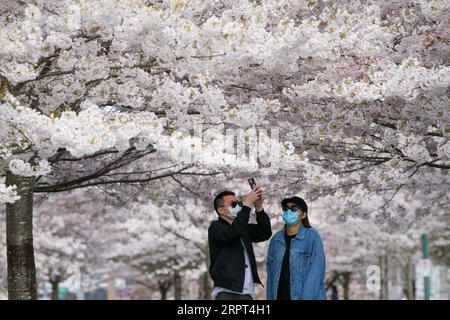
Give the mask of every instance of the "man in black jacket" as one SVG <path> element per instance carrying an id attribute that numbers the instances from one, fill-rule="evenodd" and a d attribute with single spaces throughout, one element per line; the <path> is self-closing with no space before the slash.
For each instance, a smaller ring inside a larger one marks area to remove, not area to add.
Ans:
<path id="1" fill-rule="evenodd" d="M 238 201 L 234 193 L 230 191 L 224 191 L 217 195 L 214 201 L 214 206 L 219 218 L 211 223 L 208 232 L 209 251 L 211 264 L 209 270 L 214 283 L 213 296 L 218 300 L 226 299 L 247 300 L 253 299 L 255 292 L 254 283 L 262 284 L 258 274 L 252 242 L 260 242 L 268 240 L 272 235 L 270 219 L 262 207 L 263 199 L 263 193 L 260 187 L 256 186 L 250 193 L 246 195 L 242 202 Z M 250 211 L 254 204 L 257 224 L 249 224 Z"/>

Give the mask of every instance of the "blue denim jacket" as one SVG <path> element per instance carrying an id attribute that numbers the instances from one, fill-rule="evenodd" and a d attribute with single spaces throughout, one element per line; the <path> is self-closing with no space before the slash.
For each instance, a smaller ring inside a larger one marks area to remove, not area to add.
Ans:
<path id="1" fill-rule="evenodd" d="M 323 244 L 318 232 L 312 228 L 305 228 L 302 224 L 297 234 L 291 241 L 290 257 L 290 280 L 291 300 L 322 300 L 326 299 L 325 281 L 325 269 L 326 265 Z M 279 280 L 283 258 L 285 251 L 285 237 L 284 239 L 285 228 L 279 231 L 271 238 L 269 246 L 266 264 L 267 270 L 267 293 L 266 298 L 269 300 L 276 300 Z"/>

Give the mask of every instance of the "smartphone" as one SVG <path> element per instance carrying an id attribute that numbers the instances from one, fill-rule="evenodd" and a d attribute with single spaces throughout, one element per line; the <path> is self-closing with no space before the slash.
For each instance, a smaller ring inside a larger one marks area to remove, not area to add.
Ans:
<path id="1" fill-rule="evenodd" d="M 256 183 L 254 178 L 249 178 L 251 179 L 248 179 L 249 184 L 252 190 L 256 185 Z"/>

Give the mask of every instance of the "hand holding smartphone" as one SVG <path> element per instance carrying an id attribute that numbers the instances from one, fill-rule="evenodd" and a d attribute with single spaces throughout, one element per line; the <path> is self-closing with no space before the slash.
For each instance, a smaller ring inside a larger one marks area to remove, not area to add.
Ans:
<path id="1" fill-rule="evenodd" d="M 255 179 L 253 178 L 249 178 L 251 179 L 248 179 L 249 184 L 252 190 L 253 190 L 253 189 L 256 185 Z"/>
<path id="2" fill-rule="evenodd" d="M 257 200 L 254 202 L 255 206 L 255 211 L 256 209 L 258 213 L 259 212 L 263 210 L 262 208 L 263 198 L 262 190 L 260 188 L 257 192 L 258 196 Z M 254 178 L 249 178 L 248 181 L 250 186 L 252 190 L 254 190 L 256 186 L 256 182 Z"/>
<path id="3" fill-rule="evenodd" d="M 249 178 L 248 181 L 250 186 L 252 190 L 256 187 L 256 182 L 254 178 Z M 261 196 L 257 197 L 260 199 L 261 199 Z"/>

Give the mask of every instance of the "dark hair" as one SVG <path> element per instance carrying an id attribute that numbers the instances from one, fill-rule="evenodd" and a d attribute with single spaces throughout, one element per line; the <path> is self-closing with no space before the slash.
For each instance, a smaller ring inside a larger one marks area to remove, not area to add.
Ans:
<path id="1" fill-rule="evenodd" d="M 215 211 L 219 214 L 218 210 L 219 208 L 219 207 L 223 206 L 224 202 L 224 199 L 222 199 L 226 196 L 233 195 L 234 197 L 235 193 L 231 191 L 222 191 L 215 197 L 214 202 L 214 207 Z"/>
<path id="2" fill-rule="evenodd" d="M 290 202 L 294 203 L 299 207 L 302 212 L 307 213 L 308 213 L 308 207 L 306 203 L 302 198 L 295 196 L 294 197 L 282 199 L 281 204 L 282 208 L 283 208 Z M 309 222 L 308 217 L 308 215 L 305 215 L 307 216 L 303 219 L 302 220 L 302 224 L 303 224 L 305 228 L 312 228 L 312 227 Z"/>

